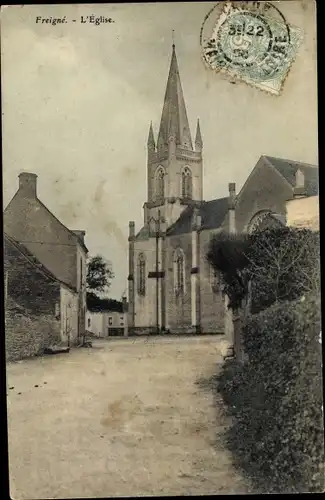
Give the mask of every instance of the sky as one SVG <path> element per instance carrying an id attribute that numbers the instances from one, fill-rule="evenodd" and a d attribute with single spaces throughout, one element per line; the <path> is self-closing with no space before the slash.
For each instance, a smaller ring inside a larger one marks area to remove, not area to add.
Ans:
<path id="1" fill-rule="evenodd" d="M 127 287 L 128 221 L 134 220 L 138 231 L 143 223 L 143 204 L 146 200 L 146 146 L 150 121 L 157 136 L 171 56 L 173 29 L 180 74 L 193 140 L 197 118 L 200 122 L 204 146 L 204 200 L 227 196 L 228 182 L 236 182 L 238 192 L 262 154 L 318 164 L 317 127 L 316 33 L 315 5 L 312 0 L 275 2 L 289 23 L 304 30 L 304 39 L 280 96 L 273 96 L 240 82 L 232 85 L 228 78 L 211 70 L 202 61 L 199 38 L 204 18 L 213 4 L 207 3 L 103 4 L 12 6 L 1 9 L 3 179 L 4 205 L 8 203 L 18 188 L 18 174 L 24 170 L 38 174 L 38 196 L 61 221 L 71 229 L 86 230 L 86 242 L 91 256 L 99 254 L 111 261 L 115 276 L 110 289 L 110 297 L 120 299 Z M 110 16 L 115 22 L 98 25 L 79 22 L 80 16 Z M 55 25 L 36 22 L 37 15 L 44 18 L 66 16 L 68 23 Z"/>

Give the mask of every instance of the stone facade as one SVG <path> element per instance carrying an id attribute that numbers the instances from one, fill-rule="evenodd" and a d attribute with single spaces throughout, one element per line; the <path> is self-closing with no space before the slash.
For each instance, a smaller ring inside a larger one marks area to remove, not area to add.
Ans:
<path id="1" fill-rule="evenodd" d="M 33 310 L 28 310 L 18 305 L 8 296 L 5 313 L 5 334 L 6 356 L 6 361 L 14 361 L 33 356 L 43 354 L 45 349 L 60 342 L 60 321 L 52 314 L 38 314 Z"/>
<path id="2" fill-rule="evenodd" d="M 5 234 L 4 246 L 5 281 L 6 345 L 7 359 L 20 359 L 27 356 L 41 354 L 45 348 L 60 344 L 75 345 L 78 341 L 78 316 L 77 312 L 78 300 L 78 293 L 62 283 L 21 244 Z"/>
<path id="3" fill-rule="evenodd" d="M 42 353 L 44 349 L 54 343 L 58 344 L 61 340 L 59 307 L 60 301 L 60 284 L 26 257 L 9 238 L 5 236 L 4 247 L 4 257 L 6 286 L 5 309 L 5 322 L 6 354 L 7 360 L 14 360 Z"/>
<path id="4" fill-rule="evenodd" d="M 297 172 L 303 172 L 306 196 L 312 196 L 318 189 L 318 169 L 314 166 L 262 155 L 238 194 L 234 183 L 229 183 L 229 192 L 226 197 L 203 202 L 203 142 L 198 122 L 193 148 L 174 45 L 159 131 L 156 145 L 152 127 L 150 126 L 148 142 L 147 182 L 148 189 L 147 200 L 144 204 L 144 225 L 137 233 L 133 220 L 129 224 L 129 273 L 128 278 L 129 320 L 129 330 L 141 333 L 168 331 L 172 333 L 225 333 L 232 343 L 234 335 L 234 324 L 232 315 L 227 306 L 227 299 L 222 292 L 220 279 L 209 266 L 206 256 L 212 236 L 219 231 L 232 233 L 251 232 L 259 228 L 285 224 L 286 208 L 295 191 Z"/>
<path id="5" fill-rule="evenodd" d="M 56 218 L 39 199 L 37 195 L 37 175 L 25 172 L 19 175 L 19 189 L 9 203 L 4 212 L 4 232 L 25 246 L 60 282 L 77 291 L 78 295 L 77 315 L 78 319 L 78 334 L 82 334 L 85 330 L 86 296 L 86 261 L 88 251 L 84 242 L 85 231 L 71 231 Z"/>

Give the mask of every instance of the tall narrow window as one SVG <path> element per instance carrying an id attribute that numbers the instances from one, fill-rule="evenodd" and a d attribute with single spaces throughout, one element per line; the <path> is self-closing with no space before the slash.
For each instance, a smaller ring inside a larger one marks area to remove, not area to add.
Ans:
<path id="1" fill-rule="evenodd" d="M 175 294 L 178 295 L 183 295 L 185 291 L 185 262 L 183 250 L 179 249 L 175 251 L 174 258 L 174 278 Z"/>
<path id="2" fill-rule="evenodd" d="M 138 271 L 137 275 L 138 279 L 137 278 L 138 290 L 138 294 L 142 296 L 144 296 L 146 292 L 146 267 L 145 258 L 143 254 L 140 254 L 138 258 Z"/>
<path id="3" fill-rule="evenodd" d="M 184 198 L 191 199 L 192 197 L 192 175 L 190 169 L 187 167 L 185 167 L 182 173 L 182 197 Z"/>
<path id="4" fill-rule="evenodd" d="M 83 285 L 83 265 L 82 258 L 80 258 L 80 289 L 82 289 Z"/>
<path id="5" fill-rule="evenodd" d="M 164 198 L 165 190 L 164 181 L 165 183 L 165 173 L 163 169 L 163 168 L 160 167 L 157 172 L 156 185 L 156 190 L 157 198 Z"/>

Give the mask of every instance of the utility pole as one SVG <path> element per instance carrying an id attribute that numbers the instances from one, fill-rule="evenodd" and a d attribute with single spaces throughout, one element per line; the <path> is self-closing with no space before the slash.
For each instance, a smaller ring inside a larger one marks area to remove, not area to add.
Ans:
<path id="1" fill-rule="evenodd" d="M 155 233 L 156 240 L 156 264 L 155 268 L 156 278 L 156 330 L 158 335 L 159 333 L 159 247 L 160 225 L 160 210 L 158 210 L 158 216 L 156 220 L 156 235 Z"/>

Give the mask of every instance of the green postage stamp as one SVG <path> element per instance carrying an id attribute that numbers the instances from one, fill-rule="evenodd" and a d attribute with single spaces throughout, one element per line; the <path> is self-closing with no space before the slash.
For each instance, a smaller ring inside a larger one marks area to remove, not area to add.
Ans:
<path id="1" fill-rule="evenodd" d="M 215 71 L 226 73 L 233 78 L 240 80 L 275 95 L 279 95 L 303 38 L 303 31 L 299 28 L 289 25 L 285 18 L 278 8 L 268 2 L 220 2 L 210 10 L 205 19 L 201 31 L 201 47 L 204 61 Z"/>

